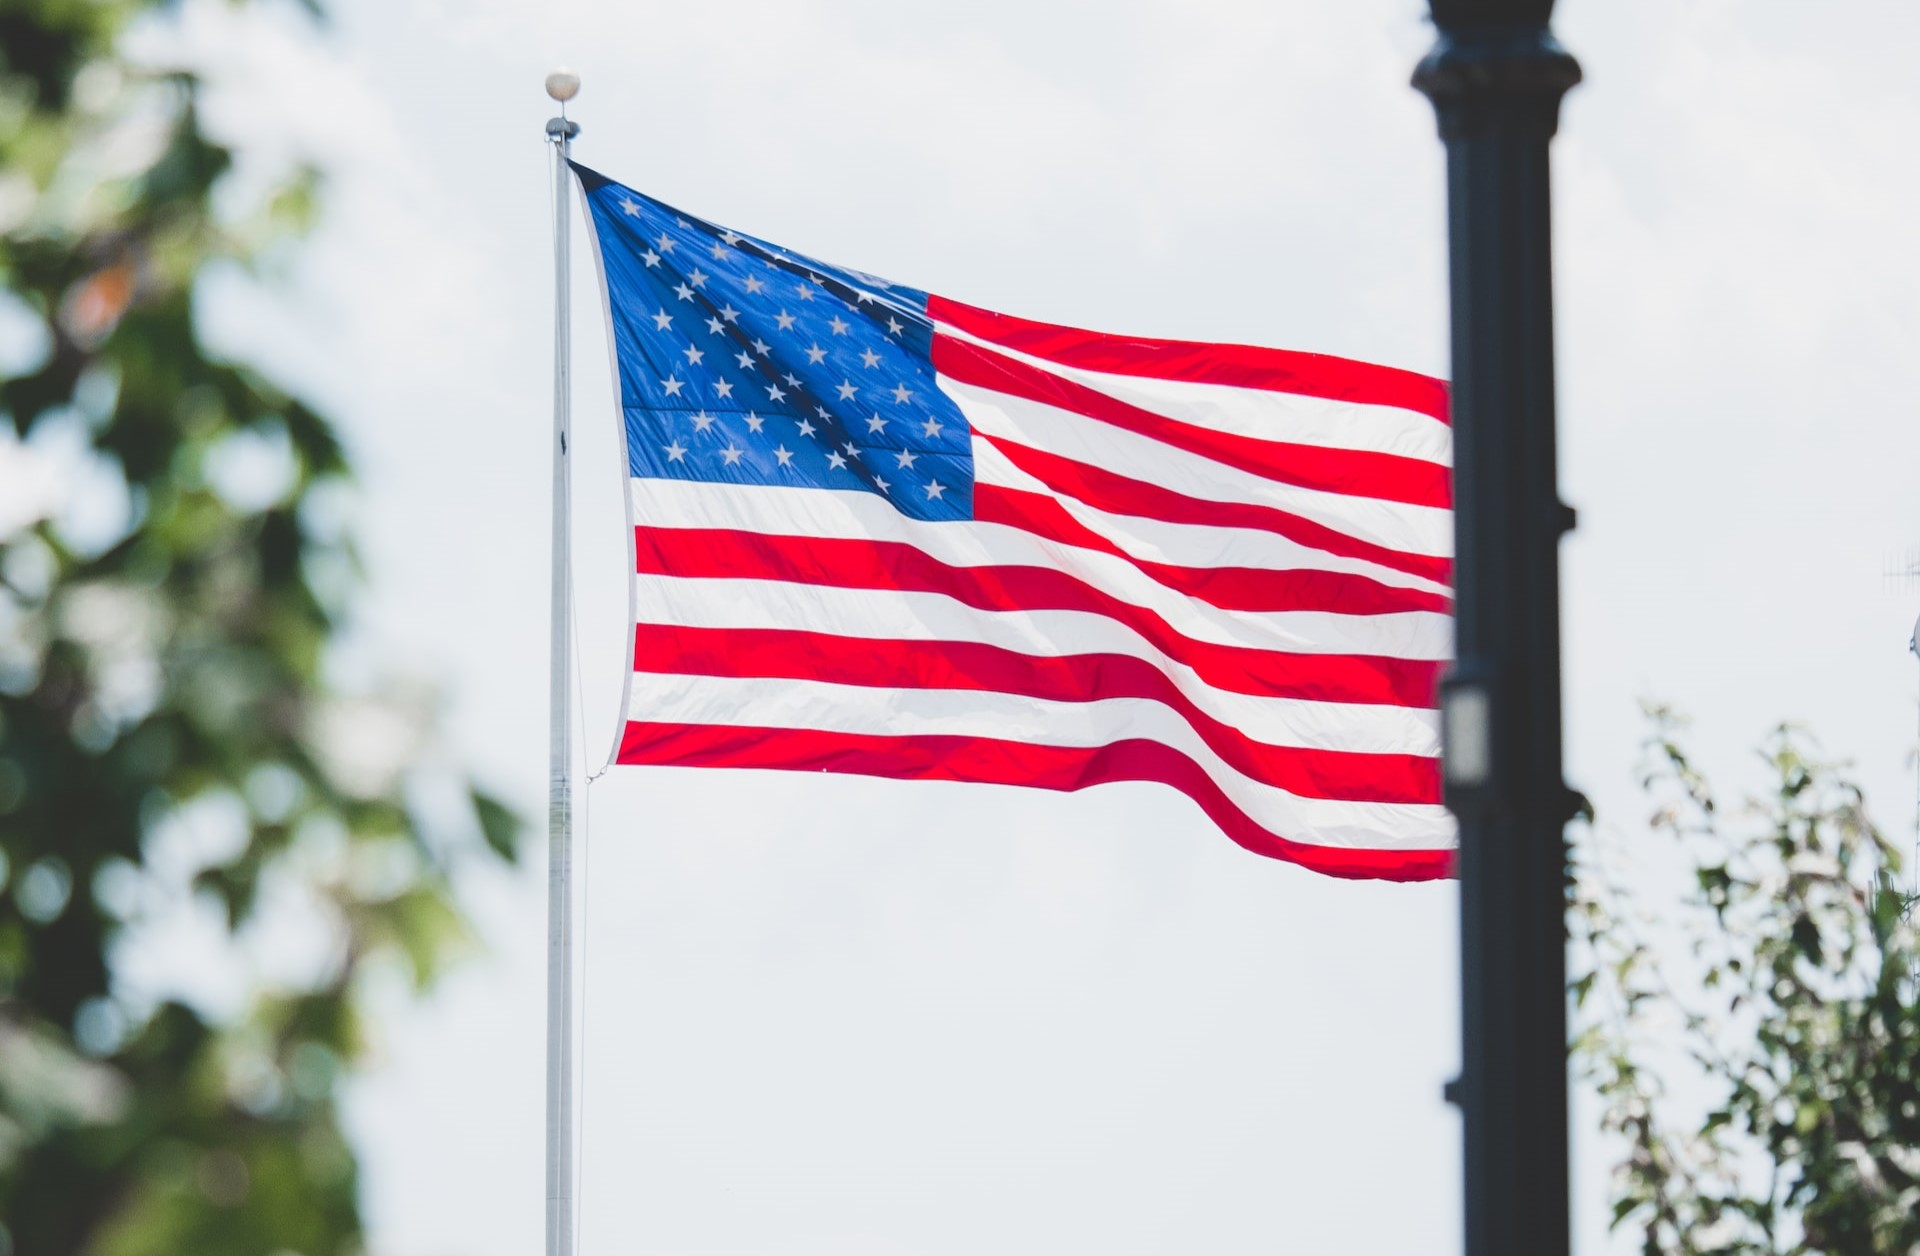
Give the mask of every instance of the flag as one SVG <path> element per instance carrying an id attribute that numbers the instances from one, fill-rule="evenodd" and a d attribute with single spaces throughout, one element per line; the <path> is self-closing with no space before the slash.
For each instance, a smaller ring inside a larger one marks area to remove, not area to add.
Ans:
<path id="1" fill-rule="evenodd" d="M 675 209 L 578 165 L 604 280 L 628 462 L 634 632 L 617 763 L 800 770 L 1076 789 L 1116 781 L 1162 782 L 1188 795 L 1223 833 L 1250 850 L 1337 876 L 1413 880 L 1449 875 L 1455 827 L 1441 804 L 1436 683 L 1451 649 L 1450 433 L 1444 384 L 1423 375 L 1321 355 L 1104 335 L 1002 315 L 807 257 Z"/>

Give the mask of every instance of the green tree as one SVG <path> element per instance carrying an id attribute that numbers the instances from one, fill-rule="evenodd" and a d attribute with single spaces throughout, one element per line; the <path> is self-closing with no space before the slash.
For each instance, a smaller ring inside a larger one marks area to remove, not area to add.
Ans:
<path id="1" fill-rule="evenodd" d="M 424 985 L 464 937 L 448 888 L 452 867 L 484 850 L 510 857 L 518 827 L 504 807 L 459 778 L 428 790 L 417 772 L 367 758 L 354 703 L 323 679 L 355 572 L 337 504 L 349 468 L 329 423 L 258 370 L 210 351 L 196 327 L 196 283 L 214 266 L 246 267 L 306 223 L 317 183 L 298 171 L 250 211 L 233 213 L 223 187 L 233 156 L 202 129 L 193 72 L 132 64 L 123 47 L 135 24 L 171 20 L 166 0 L 6 0 L 0 25 L 0 361 L 0 589 L 0 1254 L 339 1253 L 361 1248 L 354 1159 L 338 1128 L 337 1082 L 368 1046 L 360 1015 L 369 964 L 394 956 Z M 192 827 L 226 834 L 225 846 L 199 855 L 188 892 L 243 945 L 260 928 L 265 895 L 299 896 L 326 945 L 312 977 L 256 987 L 238 1016 L 129 992 L 116 956 L 168 899 L 168 836 Z M 89 526 L 29 511 L 35 451 L 65 442 L 83 451 Z"/>
<path id="2" fill-rule="evenodd" d="M 1773 785 L 1767 798 L 1729 816 L 1677 740 L 1678 721 L 1657 710 L 1647 786 L 1656 804 L 1654 829 L 1674 840 L 1687 883 L 1677 894 L 1661 897 L 1652 867 L 1609 877 L 1590 856 L 1578 870 L 1572 916 L 1576 951 L 1590 961 L 1573 983 L 1582 1014 L 1573 1054 L 1601 1096 L 1606 1128 L 1624 1139 L 1629 1153 L 1615 1175 L 1614 1225 L 1632 1230 L 1644 1252 L 1909 1256 L 1920 1248 L 1920 963 L 1908 900 L 1895 881 L 1899 857 L 1863 812 L 1861 794 L 1842 769 L 1810 755 L 1804 738 L 1783 727 L 1765 747 Z"/>

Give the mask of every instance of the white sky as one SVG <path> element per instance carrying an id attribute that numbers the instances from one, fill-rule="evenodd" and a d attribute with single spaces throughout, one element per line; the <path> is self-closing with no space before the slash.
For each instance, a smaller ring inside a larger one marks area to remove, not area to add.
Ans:
<path id="1" fill-rule="evenodd" d="M 301 151 L 334 170 L 327 224 L 277 291 L 214 285 L 209 327 L 302 385 L 344 423 L 365 475 L 360 527 L 374 579 L 366 635 L 384 666 L 440 685 L 461 750 L 535 817 L 544 791 L 550 255 L 542 75 L 560 61 L 582 71 L 580 159 L 676 204 L 804 251 L 993 308 L 1118 332 L 1276 344 L 1445 373 L 1443 166 L 1430 108 L 1406 80 L 1430 40 L 1416 0 L 908 5 L 873 2 L 641 6 L 617 0 L 340 0 L 328 32 L 190 5 L 188 39 L 221 77 L 211 120 L 271 158 Z M 627 1255 L 1457 1251 L 1458 1123 L 1438 1094 L 1458 1063 L 1453 888 L 1341 884 L 1244 854 L 1169 789 L 1113 785 L 1081 795 L 760 775 L 623 769 L 592 787 L 582 1252 Z M 1882 577 L 1886 562 L 1920 541 L 1910 484 L 1920 450 L 1909 364 L 1919 313 L 1920 89 L 1907 71 L 1920 11 L 1891 0 L 1820 6 L 1753 0 L 1565 0 L 1557 29 L 1587 69 L 1555 149 L 1563 490 L 1582 518 L 1565 551 L 1569 778 L 1601 805 L 1604 838 L 1631 862 L 1644 842 L 1632 774 L 1643 694 L 1693 711 L 1701 756 L 1735 788 L 1756 781 L 1749 749 L 1781 717 L 1804 719 L 1861 771 L 1884 824 L 1903 831 L 1911 816 L 1916 666 L 1903 650 L 1917 598 Z M 536 852 L 529 873 L 470 885 L 492 952 L 380 1027 L 382 1062 L 351 1094 L 378 1254 L 505 1256 L 540 1244 L 544 893 Z M 609 739 L 624 635 L 617 462 L 603 341 L 583 249 L 576 269 L 582 643 L 590 747 Z M 1577 1140 L 1580 1249 L 1604 1250 L 1604 1145 Z"/>

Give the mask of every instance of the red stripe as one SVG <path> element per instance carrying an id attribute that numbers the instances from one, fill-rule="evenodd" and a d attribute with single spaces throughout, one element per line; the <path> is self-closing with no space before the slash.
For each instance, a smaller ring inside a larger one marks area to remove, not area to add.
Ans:
<path id="1" fill-rule="evenodd" d="M 1404 370 L 1325 355 L 1253 347 L 1107 335 L 1003 315 L 936 295 L 928 297 L 928 313 L 933 319 L 1005 347 L 1070 366 L 1132 376 L 1229 385 L 1411 410 L 1446 424 L 1449 417 L 1447 386 L 1442 380 Z"/>
<path id="2" fill-rule="evenodd" d="M 1439 804 L 1441 796 L 1437 759 L 1405 754 L 1374 754 L 1275 746 L 1259 742 L 1200 709 L 1169 677 L 1145 661 L 1125 655 L 1032 656 L 980 643 L 876 640 L 780 629 L 718 629 L 639 624 L 634 635 L 636 672 L 738 678 L 780 678 L 889 689 L 940 689 L 1015 694 L 1052 701 L 1077 702 L 1127 698 L 1157 701 L 1179 715 L 1224 760 L 1247 777 L 1303 797 L 1377 803 Z"/>
<path id="3" fill-rule="evenodd" d="M 1445 509 L 1451 506 L 1450 470 L 1441 464 L 1396 455 L 1263 440 L 1182 422 L 1120 400 L 971 343 L 936 334 L 933 344 L 933 359 L 937 372 L 954 380 L 1052 406 L 1132 432 L 1268 480 L 1331 493 Z"/>
<path id="4" fill-rule="evenodd" d="M 1213 501 L 1190 497 L 1172 490 L 976 431 L 973 438 L 989 442 L 1020 470 L 1045 484 L 1048 488 L 1100 510 L 1182 524 L 1244 528 L 1269 532 L 1304 546 L 1450 585 L 1452 561 L 1441 557 L 1408 553 L 1367 542 L 1303 517 L 1265 505 Z"/>
<path id="5" fill-rule="evenodd" d="M 914 547 L 898 542 L 773 536 L 748 530 L 636 528 L 636 569 L 639 574 L 699 578 L 765 579 L 836 587 L 936 593 L 985 611 L 1060 610 L 1100 614 L 1127 626 L 1170 657 L 1190 667 L 1213 687 L 1260 696 L 1432 708 L 1442 662 L 1368 655 L 1295 653 L 1191 640 L 1157 613 L 1132 605 L 1060 570 L 1021 566 L 960 567 L 942 563 Z"/>
<path id="6" fill-rule="evenodd" d="M 897 737 L 761 727 L 629 722 L 618 759 L 621 764 L 753 768 L 1020 785 L 1066 792 L 1121 780 L 1165 783 L 1188 795 L 1232 839 L 1254 853 L 1291 862 L 1325 874 L 1354 879 L 1433 880 L 1453 875 L 1454 853 L 1450 850 L 1388 850 L 1339 848 L 1302 843 L 1269 832 L 1231 802 L 1198 765 L 1181 753 L 1151 741 L 1124 741 L 1093 748 L 1050 747 L 996 739 L 936 735 Z"/>
<path id="7" fill-rule="evenodd" d="M 1422 611 L 1452 614 L 1452 600 L 1441 594 L 1387 585 L 1361 575 L 1323 571 L 1232 567 L 1194 568 L 1139 559 L 1076 518 L 1052 495 L 994 485 L 975 483 L 973 503 L 976 521 L 1015 527 L 1050 540 L 1119 557 L 1164 586 L 1223 609 L 1254 612 L 1315 611 L 1355 615 L 1373 615 Z"/>

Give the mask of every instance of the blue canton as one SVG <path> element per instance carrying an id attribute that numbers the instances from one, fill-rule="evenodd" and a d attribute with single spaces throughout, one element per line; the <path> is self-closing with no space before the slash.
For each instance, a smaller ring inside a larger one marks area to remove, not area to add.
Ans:
<path id="1" fill-rule="evenodd" d="M 635 477 L 864 491 L 882 496 L 908 517 L 926 520 L 970 519 L 974 476 L 968 425 L 953 401 L 935 387 L 926 293 L 814 260 L 673 209 L 576 164 L 595 226 L 609 295 L 630 466 Z"/>

